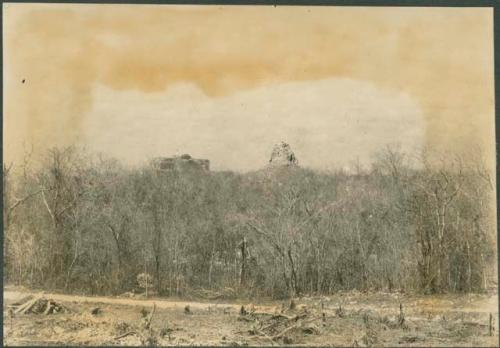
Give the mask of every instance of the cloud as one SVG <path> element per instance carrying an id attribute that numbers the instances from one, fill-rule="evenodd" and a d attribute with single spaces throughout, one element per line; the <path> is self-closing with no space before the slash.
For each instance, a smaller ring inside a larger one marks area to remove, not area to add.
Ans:
<path id="1" fill-rule="evenodd" d="M 466 150 L 476 144 L 482 145 L 489 157 L 494 159 L 493 16 L 492 8 L 378 8 L 348 7 L 168 6 L 46 4 L 4 4 L 4 117 L 5 153 L 8 160 L 19 157 L 22 142 L 33 143 L 41 150 L 49 146 L 83 142 L 89 115 L 96 107 L 96 86 L 103 86 L 114 91 L 137 92 L 146 95 L 160 94 L 180 83 L 194 84 L 206 98 L 224 98 L 265 87 L 270 89 L 290 83 L 346 78 L 358 81 L 367 81 L 381 89 L 396 91 L 410 96 L 421 109 L 424 126 L 424 142 L 428 147 L 454 152 Z M 121 112 L 126 113 L 132 106 L 125 100 Z M 308 124 L 295 127 L 296 134 Z M 139 145 L 123 143 L 127 148 Z M 245 134 L 234 133 L 237 139 Z M 110 129 L 121 129 L 118 124 Z"/>
<path id="2" fill-rule="evenodd" d="M 267 163 L 273 145 L 282 139 L 290 143 L 302 165 L 319 169 L 339 167 L 357 159 L 364 163 L 370 163 L 373 153 L 387 145 L 400 144 L 403 150 L 412 151 L 423 146 L 425 126 L 419 105 L 407 95 L 397 91 L 380 88 L 369 82 L 346 79 L 327 79 L 314 81 L 293 82 L 257 88 L 215 98 L 207 97 L 196 85 L 187 83 L 174 85 L 164 92 L 148 93 L 137 91 L 117 91 L 101 85 L 94 89 L 93 108 L 88 112 L 84 125 L 85 141 L 95 150 L 109 153 L 130 163 L 141 163 L 154 156 L 170 156 L 175 154 L 188 153 L 196 157 L 211 159 L 213 169 L 229 169 L 243 171 L 259 169 Z"/>

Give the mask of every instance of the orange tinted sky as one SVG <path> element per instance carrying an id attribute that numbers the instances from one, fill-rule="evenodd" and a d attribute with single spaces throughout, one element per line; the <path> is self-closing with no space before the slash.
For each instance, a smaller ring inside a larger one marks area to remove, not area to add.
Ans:
<path id="1" fill-rule="evenodd" d="M 494 160 L 493 10 L 485 8 L 419 8 L 194 6 L 4 4 L 4 140 L 6 161 L 17 160 L 22 152 L 22 144 L 34 144 L 37 151 L 53 145 L 84 144 L 95 150 L 106 152 L 129 163 L 137 163 L 150 156 L 188 152 L 197 157 L 209 157 L 215 169 L 252 170 L 265 164 L 273 143 L 283 140 L 290 142 L 303 164 L 319 168 L 328 168 L 361 158 L 368 161 L 370 154 L 387 143 L 401 143 L 406 148 L 426 146 L 449 152 L 459 152 L 478 145 Z"/>

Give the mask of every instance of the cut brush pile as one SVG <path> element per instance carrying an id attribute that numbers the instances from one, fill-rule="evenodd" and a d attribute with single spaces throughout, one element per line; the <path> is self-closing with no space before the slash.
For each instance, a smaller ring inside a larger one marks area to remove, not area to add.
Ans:
<path id="1" fill-rule="evenodd" d="M 11 305 L 10 307 L 14 314 L 43 314 L 45 315 L 61 313 L 70 313 L 71 311 L 66 307 L 59 303 L 58 303 L 51 299 L 47 299 L 40 296 L 35 298 L 31 297 L 27 297 L 18 302 Z"/>

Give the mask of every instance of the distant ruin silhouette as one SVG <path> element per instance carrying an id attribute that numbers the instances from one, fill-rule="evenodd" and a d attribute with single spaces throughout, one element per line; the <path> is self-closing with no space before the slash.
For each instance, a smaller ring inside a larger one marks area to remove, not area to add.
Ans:
<path id="1" fill-rule="evenodd" d="M 177 170 L 181 171 L 190 170 L 195 170 L 210 171 L 210 161 L 206 159 L 197 159 L 193 158 L 188 154 L 182 154 L 184 155 L 173 157 L 158 157 L 152 160 L 152 165 L 156 170 L 161 171 L 166 171 Z"/>
<path id="2" fill-rule="evenodd" d="M 194 170 L 199 170 L 207 172 L 210 171 L 210 160 L 206 159 L 197 159 L 188 154 L 182 154 L 184 155 L 171 157 L 156 157 L 151 162 L 152 167 L 156 170 L 161 172 L 164 171 L 171 171 L 175 170 L 179 171 Z M 298 160 L 288 144 L 283 141 L 281 141 L 274 145 L 268 165 L 272 167 L 298 166 Z"/>
<path id="3" fill-rule="evenodd" d="M 274 166 L 293 166 L 298 165 L 298 160 L 294 153 L 291 149 L 290 145 L 282 141 L 280 143 L 276 144 L 273 148 L 269 162 L 269 165 Z"/>

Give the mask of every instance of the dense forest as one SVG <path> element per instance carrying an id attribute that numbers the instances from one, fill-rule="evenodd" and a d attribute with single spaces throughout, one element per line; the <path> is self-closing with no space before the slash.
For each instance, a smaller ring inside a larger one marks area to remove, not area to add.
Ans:
<path id="1" fill-rule="evenodd" d="M 4 282 L 39 288 L 91 294 L 120 294 L 127 291 L 143 291 L 146 286 L 151 293 L 168 296 L 187 296 L 200 289 L 233 292 L 238 296 L 267 296 L 279 298 L 304 294 L 324 294 L 342 290 L 414 291 L 424 293 L 461 292 L 480 292 L 486 289 L 493 265 L 496 261 L 496 230 L 494 214 L 494 180 L 480 163 L 453 158 L 412 166 L 408 155 L 388 149 L 378 154 L 370 168 L 359 168 L 354 174 L 341 171 L 319 172 L 297 166 L 266 167 L 258 171 L 244 174 L 220 171 L 159 171 L 148 165 L 138 168 L 129 168 L 112 159 L 90 154 L 79 148 L 50 149 L 39 162 L 26 157 L 24 161 L 3 167 Z"/>

